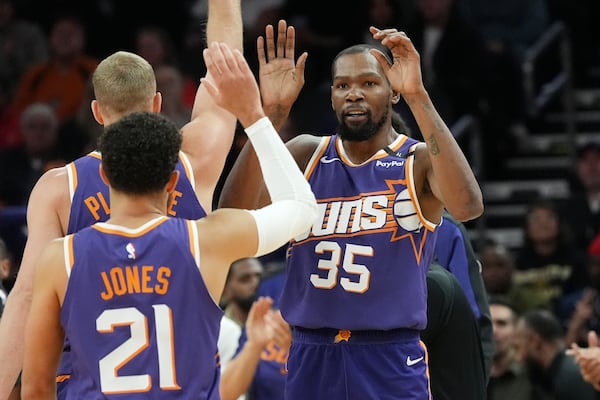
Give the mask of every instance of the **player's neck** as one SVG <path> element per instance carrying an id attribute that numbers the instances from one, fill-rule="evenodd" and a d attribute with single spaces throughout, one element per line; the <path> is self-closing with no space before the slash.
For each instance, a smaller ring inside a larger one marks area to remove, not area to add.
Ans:
<path id="1" fill-rule="evenodd" d="M 390 127 L 383 128 L 376 134 L 367 140 L 361 141 L 351 141 L 343 140 L 342 143 L 344 151 L 351 161 L 356 164 L 360 164 L 368 160 L 379 151 L 394 142 L 398 138 L 398 134 Z"/>
<path id="2" fill-rule="evenodd" d="M 167 198 L 166 194 L 144 195 L 133 196 L 111 191 L 110 196 L 110 201 L 111 207 L 110 218 L 107 222 L 111 224 L 132 228 L 136 228 L 158 217 L 167 215 Z"/>

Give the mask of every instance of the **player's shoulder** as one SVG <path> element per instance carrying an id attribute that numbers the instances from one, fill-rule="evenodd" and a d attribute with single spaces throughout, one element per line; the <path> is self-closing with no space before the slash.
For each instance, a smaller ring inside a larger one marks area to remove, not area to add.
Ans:
<path id="1" fill-rule="evenodd" d="M 62 166 L 60 167 L 52 168 L 44 173 L 39 179 L 34 187 L 34 191 L 44 192 L 49 195 L 56 193 L 60 193 L 62 191 L 67 190 L 68 180 L 68 166 Z"/>
<path id="2" fill-rule="evenodd" d="M 32 207 L 41 207 L 45 209 L 51 208 L 57 210 L 61 205 L 69 202 L 69 182 L 68 171 L 66 166 L 53 168 L 45 172 L 37 181 L 31 193 L 28 206 L 28 210 Z"/>
<path id="3" fill-rule="evenodd" d="M 286 144 L 288 149 L 303 170 L 312 156 L 324 139 L 325 138 L 307 133 L 303 133 L 289 140 Z"/>

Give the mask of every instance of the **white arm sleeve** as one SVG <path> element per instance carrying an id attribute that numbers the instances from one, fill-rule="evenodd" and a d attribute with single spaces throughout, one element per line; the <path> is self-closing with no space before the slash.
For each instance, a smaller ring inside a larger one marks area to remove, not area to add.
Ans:
<path id="1" fill-rule="evenodd" d="M 273 203 L 259 210 L 250 211 L 256 220 L 258 235 L 258 247 L 256 256 L 266 254 L 278 248 L 294 237 L 302 233 L 311 227 L 316 215 L 316 200 L 308 183 L 294 160 L 267 117 L 263 117 L 245 130 L 256 152 L 262 172 L 264 181 Z"/>

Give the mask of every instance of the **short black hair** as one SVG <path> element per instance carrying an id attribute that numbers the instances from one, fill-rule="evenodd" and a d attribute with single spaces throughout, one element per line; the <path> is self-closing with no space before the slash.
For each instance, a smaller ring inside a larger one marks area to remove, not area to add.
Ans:
<path id="1" fill-rule="evenodd" d="M 348 55 L 355 54 L 370 53 L 370 50 L 378 50 L 384 55 L 387 60 L 389 64 L 392 64 L 392 59 L 388 50 L 379 48 L 368 44 L 357 44 L 344 49 L 339 52 L 334 58 L 331 67 L 331 74 L 332 78 L 335 77 L 335 67 L 338 59 L 343 56 Z"/>
<path id="2" fill-rule="evenodd" d="M 537 334 L 543 339 L 547 341 L 553 341 L 563 339 L 565 333 L 558 319 L 551 311 L 543 309 L 533 309 L 522 315 L 522 318 L 528 328 Z"/>
<path id="3" fill-rule="evenodd" d="M 577 147 L 576 152 L 577 158 L 582 158 L 590 152 L 595 152 L 600 153 L 600 141 L 589 141 Z"/>
<path id="4" fill-rule="evenodd" d="M 116 190 L 131 194 L 149 194 L 161 191 L 168 182 L 177 162 L 182 140 L 181 133 L 175 124 L 167 118 L 156 113 L 146 112 L 133 112 L 107 127 L 101 136 L 99 148 L 102 155 L 102 165 L 111 186 Z"/>

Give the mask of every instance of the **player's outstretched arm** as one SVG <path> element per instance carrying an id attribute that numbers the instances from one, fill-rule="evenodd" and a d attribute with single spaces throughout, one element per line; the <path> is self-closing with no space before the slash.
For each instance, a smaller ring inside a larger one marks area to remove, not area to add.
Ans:
<path id="1" fill-rule="evenodd" d="M 232 145 L 236 126 L 236 119 L 232 114 L 217 106 L 201 84 L 197 91 L 192 113 L 192 120 L 182 128 L 183 137 L 182 150 L 188 155 L 194 174 L 196 194 L 200 202 L 207 212 L 212 209 L 213 194 L 225 164 L 226 159 Z M 207 33 L 207 44 L 216 41 L 226 43 L 230 48 L 243 50 L 242 22 L 240 0 L 209 0 L 208 8 Z"/>
<path id="2" fill-rule="evenodd" d="M 232 51 L 225 44 L 213 43 L 204 51 L 205 61 L 212 78 L 202 80 L 206 87 L 217 103 L 237 116 L 243 126 L 257 154 L 264 181 L 272 201 L 270 205 L 250 212 L 230 209 L 221 209 L 198 222 L 200 243 L 201 270 L 208 288 L 214 298 L 219 298 L 222 290 L 227 272 L 221 265 L 229 265 L 239 258 L 264 255 L 278 248 L 295 236 L 303 232 L 311 226 L 316 213 L 316 200 L 308 184 L 299 168 L 262 109 L 258 87 L 253 75 L 242 54 L 236 50 Z"/>
<path id="3" fill-rule="evenodd" d="M 62 352 L 64 341 L 64 333 L 60 320 L 61 304 L 67 280 L 64 258 L 63 239 L 57 239 L 49 244 L 41 255 L 35 271 L 33 298 L 25 332 L 25 350 L 23 370 L 21 395 L 23 399 L 56 399 L 56 374 Z"/>
<path id="4" fill-rule="evenodd" d="M 464 154 L 448 128 L 438 113 L 423 85 L 420 66 L 420 57 L 411 41 L 404 32 L 399 32 L 395 29 L 380 30 L 372 26 L 370 30 L 374 38 L 390 49 L 394 62 L 390 65 L 381 52 L 373 50 L 372 54 L 377 58 L 384 69 L 393 89 L 402 95 L 409 106 L 427 144 L 427 149 L 418 149 L 416 157 L 421 160 L 414 163 L 425 167 L 416 172 L 417 176 L 422 173 L 425 184 L 419 199 L 429 220 L 439 221 L 443 206 L 459 221 L 466 221 L 480 216 L 483 211 L 483 204 L 481 190 Z M 430 191 L 434 196 L 429 196 Z"/>
<path id="5" fill-rule="evenodd" d="M 0 379 L 0 399 L 7 399 L 21 371 L 23 365 L 25 324 L 29 313 L 33 289 L 33 283 L 35 264 L 42 250 L 51 240 L 64 235 L 58 211 L 59 204 L 68 204 L 67 193 L 66 169 L 60 168 L 46 172 L 38 182 L 31 193 L 27 211 L 28 236 L 21 263 L 15 284 L 8 297 L 0 323 Z"/>

